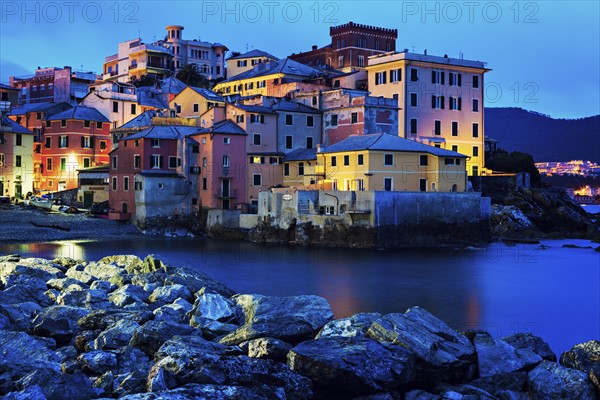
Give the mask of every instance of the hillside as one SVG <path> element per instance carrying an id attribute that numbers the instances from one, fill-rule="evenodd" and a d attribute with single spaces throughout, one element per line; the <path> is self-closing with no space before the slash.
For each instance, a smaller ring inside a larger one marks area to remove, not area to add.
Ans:
<path id="1" fill-rule="evenodd" d="M 600 115 L 578 119 L 554 119 L 545 115 L 517 108 L 485 108 L 485 129 L 486 135 L 499 141 L 498 147 L 510 151 L 520 151 L 532 154 L 536 162 L 545 161 L 567 161 L 575 159 L 589 160 L 600 163 Z"/>

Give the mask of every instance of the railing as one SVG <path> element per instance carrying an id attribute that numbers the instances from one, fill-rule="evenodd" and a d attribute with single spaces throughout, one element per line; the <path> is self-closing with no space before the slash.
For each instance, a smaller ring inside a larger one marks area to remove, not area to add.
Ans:
<path id="1" fill-rule="evenodd" d="M 227 192 L 220 191 L 222 192 L 218 194 L 215 196 L 220 199 L 233 199 L 237 198 L 237 190 L 235 189 L 231 189 Z"/>

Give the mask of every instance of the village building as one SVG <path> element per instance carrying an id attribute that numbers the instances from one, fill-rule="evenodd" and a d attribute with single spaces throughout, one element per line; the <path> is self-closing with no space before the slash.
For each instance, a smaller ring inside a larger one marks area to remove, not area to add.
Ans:
<path id="1" fill-rule="evenodd" d="M 33 194 L 34 190 L 34 162 L 33 158 L 34 142 L 34 133 L 4 115 L 0 115 L 0 196 L 7 196 L 11 198 L 23 199 L 29 193 Z"/>
<path id="2" fill-rule="evenodd" d="M 19 103 L 19 93 L 20 93 L 19 89 L 0 83 L 0 112 L 5 114 L 9 112 L 14 108 L 18 107 Z"/>
<path id="3" fill-rule="evenodd" d="M 199 119 L 201 115 L 211 108 L 218 106 L 224 106 L 225 100 L 214 92 L 210 90 L 202 88 L 188 86 L 172 99 L 169 104 L 169 108 L 175 111 L 175 115 L 178 117 Z M 200 126 L 200 121 L 198 121 L 198 126 Z"/>
<path id="4" fill-rule="evenodd" d="M 97 166 L 78 169 L 78 187 L 77 196 L 78 202 L 82 203 L 84 209 L 89 209 L 94 204 L 105 202 L 109 201 L 109 165 L 107 164 Z"/>
<path id="5" fill-rule="evenodd" d="M 317 167 L 317 148 L 311 148 L 309 149 L 298 149 L 286 154 L 283 160 L 283 187 L 292 187 L 298 190 L 319 190 L 317 182 L 319 179 L 316 173 Z"/>
<path id="6" fill-rule="evenodd" d="M 234 56 L 227 59 L 227 77 L 233 77 L 249 70 L 253 69 L 255 65 L 272 61 L 276 61 L 280 59 L 267 52 L 258 49 L 254 49 L 245 53 Z"/>

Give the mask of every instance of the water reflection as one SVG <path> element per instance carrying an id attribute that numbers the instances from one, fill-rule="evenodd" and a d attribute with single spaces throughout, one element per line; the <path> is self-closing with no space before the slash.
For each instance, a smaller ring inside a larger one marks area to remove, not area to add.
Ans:
<path id="1" fill-rule="evenodd" d="M 563 249 L 561 241 L 545 242 L 547 250 L 535 245 L 506 246 L 496 243 L 482 249 L 458 250 L 441 249 L 382 251 L 257 245 L 252 243 L 209 240 L 148 238 L 144 239 L 92 242 L 79 241 L 23 244 L 5 244 L 0 247 L 0 253 L 19 253 L 23 255 L 50 258 L 58 256 L 96 260 L 109 254 L 133 254 L 143 257 L 151 252 L 171 265 L 184 266 L 204 272 L 241 293 L 259 293 L 278 296 L 306 294 L 318 294 L 328 299 L 337 318 L 348 316 L 358 312 L 404 312 L 408 307 L 419 305 L 438 316 L 455 329 L 481 328 L 488 330 L 496 337 L 503 337 L 523 330 L 543 336 L 557 352 L 564 351 L 576 343 L 600 338 L 600 254 L 588 249 Z M 568 243 L 585 244 L 589 242 L 569 240 Z"/>

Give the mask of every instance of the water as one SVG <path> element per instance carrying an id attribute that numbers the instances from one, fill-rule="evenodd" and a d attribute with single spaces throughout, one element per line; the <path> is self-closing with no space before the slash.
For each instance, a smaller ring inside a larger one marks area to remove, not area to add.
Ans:
<path id="1" fill-rule="evenodd" d="M 64 256 L 93 260 L 112 254 L 135 254 L 143 257 L 151 252 L 169 264 L 200 270 L 240 292 L 279 295 L 317 294 L 328 299 L 337 319 L 359 312 L 403 312 L 410 306 L 419 305 L 445 321 L 455 329 L 480 328 L 487 330 L 495 337 L 503 337 L 518 332 L 529 332 L 543 337 L 559 355 L 577 343 L 600 338 L 600 253 L 584 248 L 561 248 L 564 243 L 595 247 L 599 245 L 580 240 L 543 241 L 544 249 L 537 245 L 519 245 L 511 247 L 496 242 L 482 249 L 460 250 L 405 250 L 383 251 L 257 245 L 252 243 L 194 239 L 145 238 L 132 240 L 6 244 L 0 245 L 0 253 L 19 253 L 25 256 L 53 257 Z"/>

